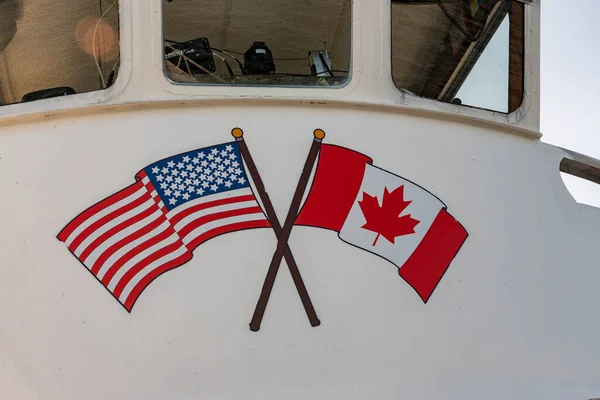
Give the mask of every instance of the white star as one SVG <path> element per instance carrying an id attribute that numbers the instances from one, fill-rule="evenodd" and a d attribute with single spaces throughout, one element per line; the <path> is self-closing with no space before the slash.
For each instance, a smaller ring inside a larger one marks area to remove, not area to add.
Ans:
<path id="1" fill-rule="evenodd" d="M 172 170 L 171 174 L 174 176 L 175 176 L 179 175 L 180 171 L 176 169 Z"/>
<path id="2" fill-rule="evenodd" d="M 184 183 L 188 186 L 192 184 L 192 180 L 188 178 L 186 179 L 185 179 Z"/>
<path id="3" fill-rule="evenodd" d="M 214 180 L 215 179 L 213 175 L 209 175 L 207 179 L 208 181 L 212 183 Z"/>
<path id="4" fill-rule="evenodd" d="M 240 164 L 236 161 L 233 161 L 232 164 L 232 166 L 237 168 L 239 165 Z"/>
<path id="5" fill-rule="evenodd" d="M 215 157 L 215 162 L 217 163 L 221 163 L 223 160 L 223 158 L 219 156 Z"/>
<path id="6" fill-rule="evenodd" d="M 231 164 L 231 161 L 229 159 L 225 159 L 223 163 L 223 164 L 227 166 Z"/>
<path id="7" fill-rule="evenodd" d="M 194 186 L 198 186 L 200 184 L 200 180 L 198 179 L 194 179 L 192 183 L 193 183 Z"/>
<path id="8" fill-rule="evenodd" d="M 232 173 L 229 178 L 233 181 L 235 181 L 237 179 L 237 175 L 234 174 L 236 173 Z"/>
<path id="9" fill-rule="evenodd" d="M 212 156 L 213 155 L 217 155 L 218 153 L 218 152 L 217 148 L 213 148 L 211 151 Z"/>
<path id="10" fill-rule="evenodd" d="M 202 172 L 202 168 L 199 166 L 198 165 L 195 169 L 195 170 L 197 173 L 201 173 Z"/>
<path id="11" fill-rule="evenodd" d="M 222 157 L 226 157 L 227 155 L 227 150 L 222 150 L 220 153 L 220 154 Z"/>
<path id="12" fill-rule="evenodd" d="M 215 158 L 213 154 L 210 154 L 207 158 L 208 160 L 212 160 L 211 161 Z"/>
<path id="13" fill-rule="evenodd" d="M 187 201 L 188 199 L 189 201 L 190 195 L 188 193 L 184 193 L 182 197 L 183 199 Z"/>
<path id="14" fill-rule="evenodd" d="M 156 166 L 152 168 L 152 173 L 154 174 L 158 174 L 159 172 L 159 168 Z"/>
<path id="15" fill-rule="evenodd" d="M 162 182 L 164 178 L 162 175 L 158 175 L 157 177 L 156 175 L 156 179 L 158 182 Z"/>
<path id="16" fill-rule="evenodd" d="M 242 174 L 241 168 L 240 170 L 238 167 L 235 171 L 235 173 L 239 175 Z"/>
<path id="17" fill-rule="evenodd" d="M 185 166 L 185 164 L 181 162 L 180 161 L 177 165 L 177 166 L 179 169 L 183 169 Z"/>
<path id="18" fill-rule="evenodd" d="M 160 185 L 161 189 L 165 190 L 168 186 L 166 182 L 162 182 Z"/>
<path id="19" fill-rule="evenodd" d="M 232 145 L 228 145 L 224 148 L 229 152 L 231 152 L 233 150 L 233 146 Z"/>
<path id="20" fill-rule="evenodd" d="M 189 175 L 190 178 L 194 179 L 196 178 L 198 174 L 195 172 L 191 172 Z"/>
<path id="21" fill-rule="evenodd" d="M 190 157 L 186 155 L 186 156 L 183 157 L 183 162 L 187 163 L 190 162 Z"/>
<path id="22" fill-rule="evenodd" d="M 194 158 L 191 160 L 193 164 L 198 164 L 200 162 L 199 158 Z"/>
<path id="23" fill-rule="evenodd" d="M 197 189 L 196 193 L 201 196 L 202 194 L 203 196 L 204 190 L 202 188 L 198 188 L 200 189 Z"/>
<path id="24" fill-rule="evenodd" d="M 182 185 L 181 183 L 178 187 L 180 191 L 184 191 L 186 189 L 186 185 L 182 183 Z"/>
<path id="25" fill-rule="evenodd" d="M 177 200 L 174 198 L 170 198 L 169 200 L 169 204 L 172 205 L 176 204 Z"/>
<path id="26" fill-rule="evenodd" d="M 217 178 L 215 182 L 219 185 L 220 185 L 224 182 L 223 181 L 220 177 L 218 178 Z"/>
<path id="27" fill-rule="evenodd" d="M 175 180 L 176 183 L 178 184 L 182 182 L 182 178 L 180 177 L 176 177 Z"/>
<path id="28" fill-rule="evenodd" d="M 191 164 L 187 164 L 186 167 L 186 168 L 188 171 L 192 171 L 194 168 L 195 167 Z"/>
<path id="29" fill-rule="evenodd" d="M 180 175 L 181 177 L 186 178 L 188 176 L 188 172 L 186 171 L 182 171 Z"/>
<path id="30" fill-rule="evenodd" d="M 219 171 L 221 171 L 225 170 L 225 166 L 221 164 L 219 165 L 217 166 L 219 167 L 217 167 Z"/>
<path id="31" fill-rule="evenodd" d="M 240 184 L 244 184 L 246 183 L 246 179 L 245 181 L 244 177 L 242 177 L 238 179 L 238 181 Z"/>
<path id="32" fill-rule="evenodd" d="M 191 193 L 195 191 L 195 187 L 190 185 L 187 189 L 187 191 Z"/>
<path id="33" fill-rule="evenodd" d="M 214 184 L 211 186 L 211 190 L 215 192 L 218 190 L 218 186 Z"/>
<path id="34" fill-rule="evenodd" d="M 200 180 L 204 181 L 208 178 L 207 177 L 203 172 L 199 177 Z"/>
<path id="35" fill-rule="evenodd" d="M 161 171 L 164 175 L 167 175 L 169 173 L 169 169 L 167 167 L 163 167 Z"/>
<path id="36" fill-rule="evenodd" d="M 234 174 L 235 170 L 233 167 L 229 167 L 228 169 L 227 167 L 227 172 L 230 174 Z"/>
<path id="37" fill-rule="evenodd" d="M 209 183 L 205 181 L 202 183 L 202 187 L 205 189 L 209 187 Z"/>
<path id="38" fill-rule="evenodd" d="M 176 191 L 178 187 L 179 186 L 175 183 L 172 183 L 170 186 L 170 190 L 172 191 Z"/>
<path id="39" fill-rule="evenodd" d="M 204 160 L 201 162 L 201 166 L 203 167 L 207 167 L 208 163 L 206 160 Z"/>
<path id="40" fill-rule="evenodd" d="M 204 159 L 205 157 L 205 153 L 201 152 L 198 153 L 198 158 L 200 159 Z"/>
<path id="41" fill-rule="evenodd" d="M 224 185 L 228 188 L 230 188 L 232 185 L 233 184 L 229 181 L 226 181 Z"/>
<path id="42" fill-rule="evenodd" d="M 178 190 L 174 192 L 173 195 L 177 198 L 181 196 L 181 192 Z"/>
<path id="43" fill-rule="evenodd" d="M 170 196 L 172 193 L 173 192 L 169 189 L 167 189 L 166 191 L 165 189 L 165 194 L 166 196 Z"/>
<path id="44" fill-rule="evenodd" d="M 167 176 L 166 178 L 166 182 L 171 183 L 173 181 L 173 177 L 171 176 Z"/>
<path id="45" fill-rule="evenodd" d="M 230 155 L 229 153 L 229 157 L 231 160 L 235 160 L 237 158 L 235 154 L 234 153 L 231 153 Z"/>
<path id="46" fill-rule="evenodd" d="M 173 161 L 169 161 L 167 164 L 167 165 L 169 168 L 173 168 L 175 167 L 175 163 Z"/>

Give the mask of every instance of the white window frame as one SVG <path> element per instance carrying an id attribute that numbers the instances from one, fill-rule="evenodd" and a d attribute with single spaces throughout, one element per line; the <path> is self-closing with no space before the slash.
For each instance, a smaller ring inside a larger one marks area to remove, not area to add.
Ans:
<path id="1" fill-rule="evenodd" d="M 396 88 L 391 76 L 391 0 L 352 0 L 351 70 L 349 81 L 343 86 L 337 88 L 212 85 L 196 85 L 173 83 L 166 76 L 164 69 L 162 14 L 162 0 L 119 0 L 121 64 L 115 83 L 108 89 L 27 103 L 19 103 L 0 107 L 0 125 L 14 117 L 70 111 L 88 108 L 159 106 L 163 104 L 190 105 L 207 101 L 212 104 L 259 102 L 299 104 L 317 107 L 323 106 L 368 109 L 387 112 L 417 114 L 491 127 L 531 137 L 539 137 L 539 50 L 540 44 L 539 29 L 539 0 L 535 0 L 525 7 L 525 43 L 524 88 L 523 102 L 517 110 L 508 114 L 421 98 Z"/>

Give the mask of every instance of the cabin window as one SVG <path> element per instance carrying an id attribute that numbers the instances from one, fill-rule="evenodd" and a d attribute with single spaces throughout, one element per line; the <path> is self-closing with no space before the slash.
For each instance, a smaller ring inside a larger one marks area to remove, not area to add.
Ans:
<path id="1" fill-rule="evenodd" d="M 174 82 L 192 84 L 301 86 L 316 87 L 339 87 L 347 81 L 349 75 L 351 44 L 351 0 L 315 0 L 310 2 L 294 0 L 163 0 L 163 18 L 165 67 L 168 78 Z"/>
<path id="2" fill-rule="evenodd" d="M 78 93 L 100 90 L 111 85 L 118 71 L 119 55 L 118 0 L 81 0 L 66 2 L 51 0 L 0 0 L 0 105 L 29 101 Z"/>
<path id="3" fill-rule="evenodd" d="M 510 0 L 392 0 L 392 73 L 394 82 L 398 88 L 426 98 L 509 113 L 517 109 L 521 103 L 523 95 L 524 5 L 522 1 Z"/>

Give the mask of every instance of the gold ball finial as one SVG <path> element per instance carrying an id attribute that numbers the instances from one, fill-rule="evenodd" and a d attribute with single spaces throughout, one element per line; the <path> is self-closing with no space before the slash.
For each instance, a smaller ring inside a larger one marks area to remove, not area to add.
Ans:
<path id="1" fill-rule="evenodd" d="M 241 138 L 243 135 L 243 130 L 241 128 L 237 128 L 237 127 L 232 130 L 232 135 L 236 138 Z"/>
<path id="2" fill-rule="evenodd" d="M 314 137 L 320 140 L 324 139 L 325 137 L 325 132 L 321 129 L 316 129 L 314 132 Z"/>

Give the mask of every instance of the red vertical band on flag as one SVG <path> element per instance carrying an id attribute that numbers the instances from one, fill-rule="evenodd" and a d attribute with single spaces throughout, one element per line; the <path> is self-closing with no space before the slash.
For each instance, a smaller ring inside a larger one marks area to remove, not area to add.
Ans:
<path id="1" fill-rule="evenodd" d="M 415 289 L 425 303 L 429 298 L 446 271 L 451 262 L 468 236 L 466 230 L 443 208 L 436 217 L 433 223 L 415 250 L 399 270 L 399 275 L 410 285 Z"/>
<path id="2" fill-rule="evenodd" d="M 322 144 L 314 180 L 307 199 L 294 224 L 311 226 L 340 231 L 349 213 L 361 186 L 366 165 L 372 161 L 368 156 L 339 146 Z"/>

